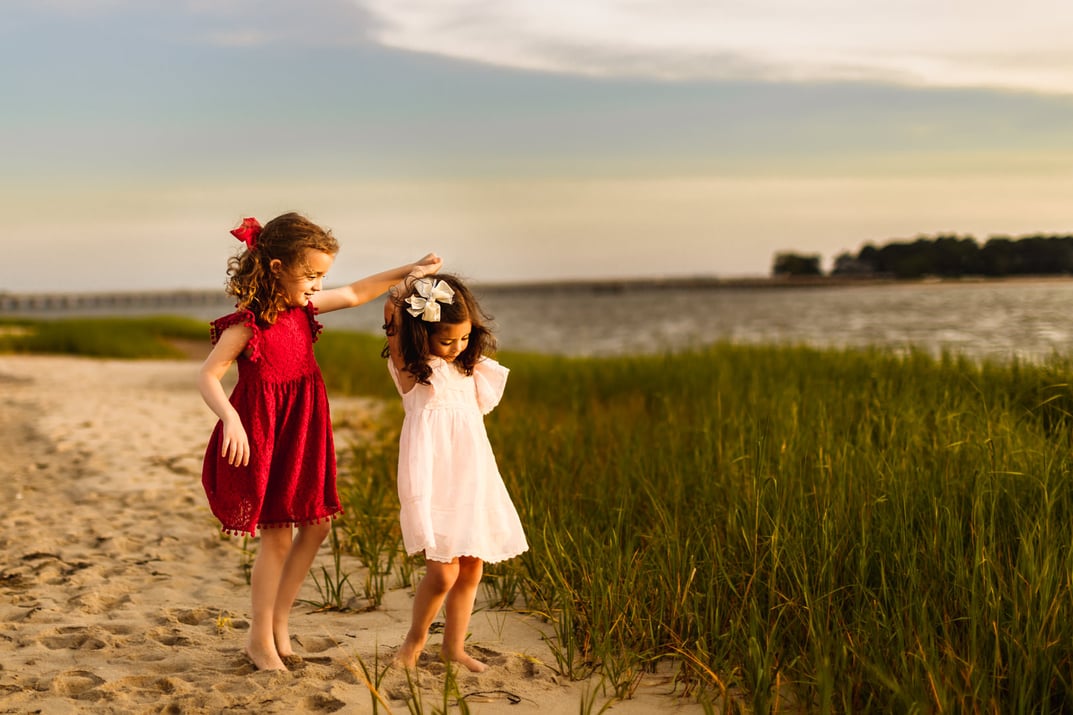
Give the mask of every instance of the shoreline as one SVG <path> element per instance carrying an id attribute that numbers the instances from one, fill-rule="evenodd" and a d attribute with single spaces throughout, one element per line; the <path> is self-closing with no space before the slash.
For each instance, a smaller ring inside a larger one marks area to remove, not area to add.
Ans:
<path id="1" fill-rule="evenodd" d="M 474 288 L 486 294 L 565 293 L 620 293 L 657 290 L 791 289 L 887 286 L 1010 284 L 1060 283 L 1073 281 L 1073 275 L 1057 274 L 1040 274 L 991 277 L 974 275 L 957 277 L 927 276 L 909 279 L 872 275 L 771 276 L 722 278 L 714 276 L 631 278 L 573 279 L 506 283 L 473 281 Z M 90 291 L 16 293 L 0 290 L 0 318 L 11 318 L 56 315 L 79 315 L 81 310 L 100 316 L 112 308 L 120 315 L 131 309 L 144 310 L 201 307 L 229 307 L 233 301 L 220 289 L 173 289 L 169 290 L 108 292 Z"/>
<path id="2" fill-rule="evenodd" d="M 722 278 L 716 277 L 631 278 L 594 280 L 588 279 L 520 283 L 475 284 L 482 290 L 489 293 L 518 293 L 548 291 L 575 292 L 626 292 L 634 290 L 694 290 L 831 288 L 881 286 L 908 286 L 946 284 L 950 285 L 998 283 L 1030 284 L 1073 281 L 1073 275 L 1027 275 L 992 277 L 980 276 L 945 277 L 931 276 L 909 279 L 901 279 L 888 276 L 867 275 L 855 276 L 851 275 L 837 276 L 824 275 L 820 276 L 790 276 Z"/>

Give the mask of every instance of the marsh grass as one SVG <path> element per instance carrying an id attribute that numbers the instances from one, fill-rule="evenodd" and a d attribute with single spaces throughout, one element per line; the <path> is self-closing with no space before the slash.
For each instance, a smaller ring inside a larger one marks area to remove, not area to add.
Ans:
<path id="1" fill-rule="evenodd" d="M 1073 364 L 1059 356 L 1044 364 L 977 362 L 958 356 L 722 344 L 678 355 L 589 359 L 503 354 L 499 358 L 513 370 L 505 400 L 486 420 L 495 452 L 529 537 L 530 551 L 490 570 L 495 580 L 509 579 L 525 608 L 549 619 L 549 643 L 562 675 L 577 678 L 596 673 L 611 694 L 628 697 L 638 672 L 671 662 L 679 692 L 735 709 L 740 697 L 751 711 L 882 712 L 1060 712 L 1073 710 L 1073 590 L 1071 448 L 1073 398 L 1068 380 Z M 350 509 L 341 546 L 358 549 L 348 530 L 367 527 L 369 542 L 398 550 L 373 519 L 395 519 L 393 454 L 387 449 L 340 479 Z M 316 348 L 331 393 L 354 391 L 398 401 L 378 353 L 379 338 L 326 334 Z"/>
<path id="2" fill-rule="evenodd" d="M 390 660 L 381 666 L 379 647 L 374 647 L 374 659 L 371 669 L 359 655 L 355 654 L 346 665 L 347 669 L 364 683 L 370 694 L 370 703 L 373 715 L 378 715 L 382 705 L 385 712 L 390 713 L 389 703 L 381 691 L 384 679 L 388 672 L 393 667 Z"/>
<path id="3" fill-rule="evenodd" d="M 344 512 L 338 522 L 346 533 L 345 545 L 350 552 L 360 558 L 365 568 L 364 595 L 371 608 L 378 608 L 391 584 L 388 580 L 397 569 L 399 583 L 406 586 L 413 581 L 413 567 L 403 550 L 398 519 L 398 503 L 394 475 L 397 458 L 398 426 L 401 416 L 391 424 L 382 426 L 377 434 L 350 445 L 347 466 L 342 472 L 341 490 Z"/>
<path id="4" fill-rule="evenodd" d="M 319 598 L 315 600 L 302 600 L 302 602 L 312 606 L 318 610 L 347 611 L 352 596 L 357 596 L 356 590 L 350 580 L 351 573 L 343 568 L 342 558 L 345 551 L 338 535 L 337 520 L 332 520 L 329 535 L 329 545 L 332 556 L 332 568 L 322 565 L 319 572 L 313 570 L 311 575 Z M 346 595 L 349 587 L 351 596 Z"/>
<path id="5" fill-rule="evenodd" d="M 158 358 L 182 358 L 187 355 L 178 343 L 189 341 L 208 341 L 208 327 L 206 323 L 181 317 L 156 316 L 143 318 L 79 318 L 35 321 L 0 317 L 0 352 L 77 355 L 93 357 L 133 359 Z"/>
<path id="6" fill-rule="evenodd" d="M 1070 479 L 1071 364 L 1057 358 L 1046 364 L 981 363 L 950 355 L 723 344 L 683 355 L 589 359 L 502 354 L 512 372 L 508 394 L 487 422 L 498 460 L 527 530 L 531 551 L 491 570 L 495 581 L 511 577 L 526 607 L 551 621 L 549 644 L 561 674 L 580 679 L 597 672 L 614 695 L 628 697 L 640 672 L 673 658 L 680 692 L 726 703 L 729 693 L 747 693 L 749 708 L 759 713 L 796 707 L 821 712 L 956 711 L 1036 712 L 1073 709 L 1073 559 L 1069 550 L 1073 495 Z M 326 373 L 365 371 L 383 376 L 368 393 L 393 394 L 374 349 L 339 366 L 328 353 L 320 358 Z"/>

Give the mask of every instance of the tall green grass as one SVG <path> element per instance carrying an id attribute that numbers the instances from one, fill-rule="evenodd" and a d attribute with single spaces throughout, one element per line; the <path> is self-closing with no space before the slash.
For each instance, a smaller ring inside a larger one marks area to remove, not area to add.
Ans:
<path id="1" fill-rule="evenodd" d="M 489 585 L 503 602 L 517 602 L 549 619 L 551 654 L 564 676 L 601 675 L 615 694 L 628 697 L 640 673 L 664 660 L 677 667 L 679 690 L 709 701 L 739 697 L 757 713 L 796 707 L 815 712 L 1061 712 L 1073 710 L 1073 491 L 1071 361 L 1057 357 L 1045 364 L 977 362 L 955 356 L 723 344 L 679 355 L 590 359 L 513 354 L 500 355 L 512 371 L 505 400 L 487 419 L 491 440 L 531 543 L 526 555 L 488 568 Z M 355 445 L 354 472 L 340 477 L 348 512 L 340 544 L 377 565 L 365 587 L 372 603 L 387 585 L 385 571 L 401 563 L 395 519 L 392 424 L 370 445 Z M 353 392 L 397 399 L 379 354 L 381 339 L 328 332 L 316 346 L 330 393 Z M 130 334 L 128 321 L 107 328 Z"/>
<path id="2" fill-rule="evenodd" d="M 1073 489 L 1071 485 L 1069 361 L 1056 360 L 1044 365 L 980 363 L 953 356 L 895 355 L 879 351 L 719 345 L 687 354 L 586 360 L 530 355 L 501 356 L 513 370 L 506 398 L 487 421 L 498 459 L 526 527 L 532 549 L 520 558 L 489 568 L 491 578 L 517 585 L 527 607 L 550 618 L 556 636 L 548 642 L 563 674 L 581 678 L 597 670 L 620 695 L 628 695 L 640 672 L 667 658 L 678 664 L 681 690 L 711 699 L 742 691 L 755 711 L 766 712 L 792 701 L 813 712 L 987 711 L 1028 712 L 1073 710 L 1073 559 L 1070 552 Z M 320 357 L 326 374 L 365 372 L 383 375 L 371 393 L 391 394 L 382 362 L 367 350 L 339 365 L 330 353 Z"/>
<path id="3" fill-rule="evenodd" d="M 155 316 L 142 318 L 77 318 L 50 320 L 0 318 L 0 352 L 35 354 L 57 354 L 130 359 L 143 358 L 183 358 L 185 353 L 174 341 L 208 340 L 208 325 L 204 322 L 172 316 Z"/>

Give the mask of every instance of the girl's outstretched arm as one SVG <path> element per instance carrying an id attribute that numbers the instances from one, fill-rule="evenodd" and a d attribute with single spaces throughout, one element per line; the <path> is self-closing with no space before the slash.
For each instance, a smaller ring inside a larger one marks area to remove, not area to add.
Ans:
<path id="1" fill-rule="evenodd" d="M 199 390 L 205 402 L 220 419 L 223 423 L 222 446 L 222 455 L 233 466 L 248 466 L 250 451 L 249 440 L 239 415 L 228 399 L 221 382 L 228 369 L 246 347 L 252 335 L 252 330 L 244 325 L 234 325 L 224 330 L 213 349 L 199 370 L 198 383 Z"/>
<path id="2" fill-rule="evenodd" d="M 374 299 L 385 292 L 393 285 L 409 276 L 415 279 L 438 272 L 442 265 L 442 259 L 432 252 L 415 262 L 366 277 L 346 286 L 320 291 L 310 300 L 321 313 L 358 306 Z"/>

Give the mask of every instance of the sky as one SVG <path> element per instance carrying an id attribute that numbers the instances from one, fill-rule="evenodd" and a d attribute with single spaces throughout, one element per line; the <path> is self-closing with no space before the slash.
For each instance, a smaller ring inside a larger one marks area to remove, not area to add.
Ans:
<path id="1" fill-rule="evenodd" d="M 776 252 L 819 254 L 826 268 L 842 252 L 856 253 L 862 245 L 951 233 L 976 237 L 1073 232 L 1073 9 L 1067 0 L 1021 0 L 1015 9 L 994 0 L 372 0 L 0 0 L 0 292 L 106 291 L 220 287 L 237 244 L 228 232 L 247 215 L 263 220 L 294 209 L 333 231 L 342 247 L 327 283 L 338 285 L 437 251 L 450 269 L 476 281 L 497 283 L 565 279 L 768 275 Z"/>

